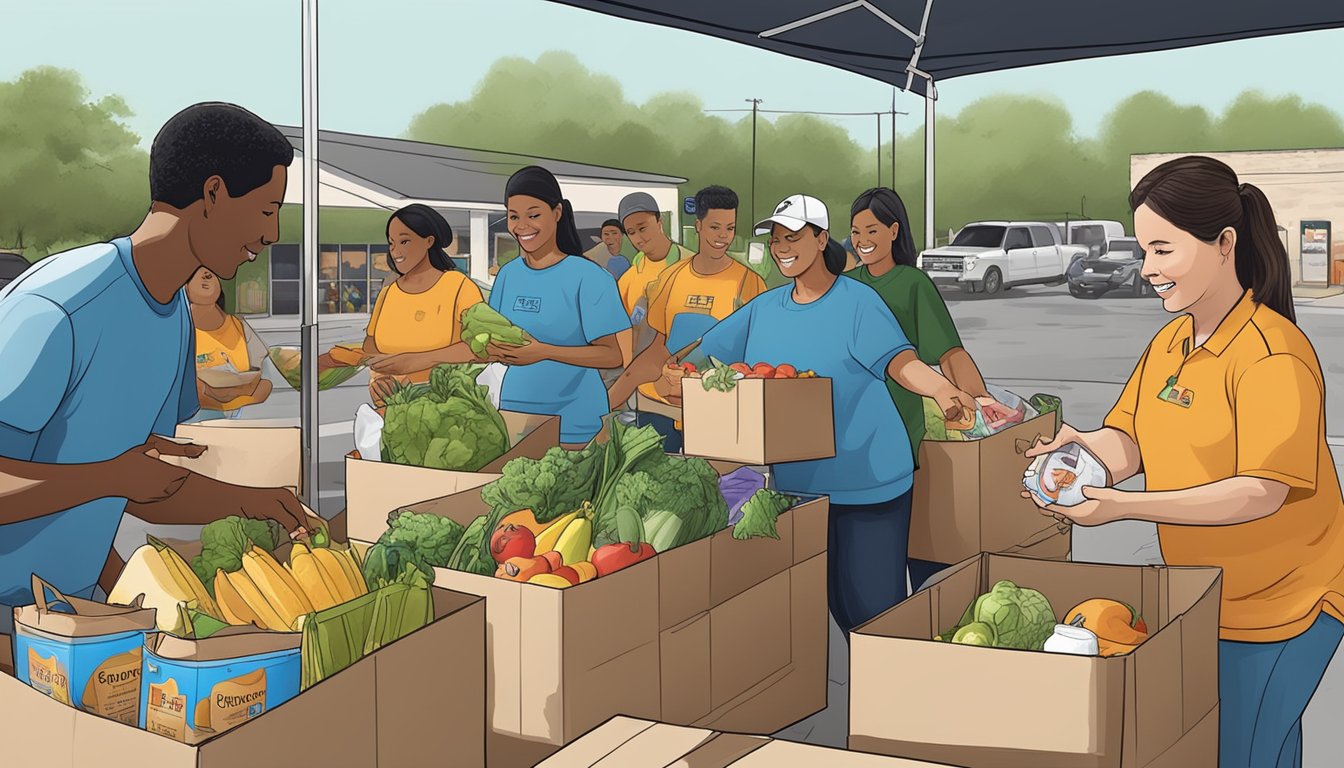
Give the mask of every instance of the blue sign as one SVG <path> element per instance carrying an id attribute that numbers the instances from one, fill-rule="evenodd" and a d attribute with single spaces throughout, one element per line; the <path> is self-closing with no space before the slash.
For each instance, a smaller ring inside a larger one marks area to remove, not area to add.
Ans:
<path id="1" fill-rule="evenodd" d="M 696 213 L 695 197 L 686 197 L 683 203 L 684 213 L 687 215 L 695 215 Z"/>

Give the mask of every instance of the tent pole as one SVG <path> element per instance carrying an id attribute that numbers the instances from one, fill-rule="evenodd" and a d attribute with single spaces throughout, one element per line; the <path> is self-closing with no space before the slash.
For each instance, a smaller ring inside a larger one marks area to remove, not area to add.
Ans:
<path id="1" fill-rule="evenodd" d="M 934 181 L 935 167 L 934 159 L 935 143 L 935 111 L 936 91 L 933 81 L 929 78 L 925 98 L 925 232 L 926 249 L 936 248 L 935 217 L 934 213 L 935 189 Z"/>
<path id="2" fill-rule="evenodd" d="M 302 497 L 309 507 L 316 510 L 319 496 L 318 470 L 319 466 L 318 445 L 319 433 L 317 370 L 318 346 L 318 260 L 319 246 L 318 223 L 319 204 L 318 121 L 318 73 L 317 0 L 303 0 L 302 126 L 303 162 L 303 274 L 301 348 L 301 389 L 300 412 L 302 455 Z"/>
<path id="3" fill-rule="evenodd" d="M 892 143 L 891 152 L 891 177 L 892 179 L 891 188 L 894 192 L 896 188 L 896 142 L 897 138 L 896 133 L 896 88 L 893 86 L 892 93 L 891 118 L 891 139 Z"/>

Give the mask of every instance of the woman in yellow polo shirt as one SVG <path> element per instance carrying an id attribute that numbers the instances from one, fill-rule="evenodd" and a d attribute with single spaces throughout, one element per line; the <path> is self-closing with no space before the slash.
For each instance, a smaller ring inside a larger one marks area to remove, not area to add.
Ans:
<path id="1" fill-rule="evenodd" d="M 371 398 L 379 407 L 396 383 L 425 383 L 435 365 L 473 362 L 476 358 L 461 337 L 461 315 L 467 308 L 484 300 L 480 288 L 458 269 L 445 250 L 454 238 L 451 227 L 439 212 L 423 204 L 413 204 L 396 211 L 388 220 L 386 231 L 389 249 L 388 266 L 400 276 L 379 293 L 368 324 L 363 349 L 369 356 Z M 318 362 L 321 368 L 337 366 L 328 353 Z"/>
<path id="2" fill-rule="evenodd" d="M 205 369 L 232 367 L 241 374 L 260 367 L 267 356 L 267 348 L 250 326 L 240 317 L 226 313 L 223 291 L 217 277 L 202 266 L 185 287 L 195 330 L 197 389 L 201 410 L 190 421 L 194 422 L 225 418 L 240 419 L 243 407 L 264 402 L 271 392 L 271 383 L 263 378 L 234 387 L 212 387 L 198 376 Z"/>
<path id="3" fill-rule="evenodd" d="M 1219 566 L 1223 571 L 1219 650 L 1220 766 L 1285 768 L 1301 766 L 1301 717 L 1344 634 L 1344 501 L 1325 432 L 1323 374 L 1312 345 L 1295 323 L 1288 257 L 1279 239 L 1273 211 L 1261 190 L 1239 182 L 1232 168 L 1209 157 L 1184 157 L 1159 166 L 1140 181 L 1130 196 L 1137 238 L 1148 252 L 1142 270 L 1169 312 L 1181 314 L 1154 337 L 1101 429 L 1081 434 L 1067 425 L 1053 442 L 1028 451 L 1030 457 L 1076 441 L 1105 463 L 1115 483 L 1143 472 L 1147 490 L 1087 489 L 1087 501 L 1077 506 L 1045 508 L 1062 520 L 1089 526 L 1123 519 L 1156 522 L 1166 563 L 1181 566 Z"/>

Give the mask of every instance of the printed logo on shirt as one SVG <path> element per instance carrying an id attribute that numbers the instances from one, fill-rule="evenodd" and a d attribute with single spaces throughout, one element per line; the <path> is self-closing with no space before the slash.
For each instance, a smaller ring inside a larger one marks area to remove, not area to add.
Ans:
<path id="1" fill-rule="evenodd" d="M 714 303 L 714 296 L 710 295 L 688 295 L 684 306 L 689 309 L 708 311 L 712 310 Z"/>
<path id="2" fill-rule="evenodd" d="M 520 296 L 515 299 L 514 311 L 538 314 L 541 310 L 541 299 L 537 297 Z"/>
<path id="3" fill-rule="evenodd" d="M 212 353 L 203 353 L 196 356 L 196 364 L 199 366 L 208 364 L 212 361 L 213 357 Z"/>

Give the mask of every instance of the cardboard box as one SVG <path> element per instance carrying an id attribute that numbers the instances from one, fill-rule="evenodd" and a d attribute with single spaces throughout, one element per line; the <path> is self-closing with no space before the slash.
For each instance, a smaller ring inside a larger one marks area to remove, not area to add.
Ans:
<path id="1" fill-rule="evenodd" d="M 954 573 L 854 631 L 851 638 L 849 747 L 864 751 L 985 768 L 1213 768 L 1217 765 L 1218 631 L 1221 572 L 1218 568 L 1098 565 L 985 554 L 961 563 Z M 1153 633 L 1131 654 L 1105 658 L 965 646 L 932 641 L 933 636 L 956 623 L 968 604 L 1002 578 L 1043 592 L 1058 617 L 1088 598 L 1103 597 L 1127 602 L 1138 609 Z"/>
<path id="2" fill-rule="evenodd" d="M 627 717 L 615 717 L 540 764 L 537 768 L 660 768 L 673 765 L 700 768 L 813 768 L 817 766 L 832 766 L 836 768 L 925 768 L 943 764 L 872 755 L 747 735 L 678 726 Z"/>
<path id="3" fill-rule="evenodd" d="M 1023 473 L 1029 463 L 1023 454 L 1040 437 L 1051 439 L 1055 433 L 1056 415 L 1047 413 L 980 440 L 966 442 L 923 440 L 919 452 L 919 468 L 915 475 L 908 553 L 913 558 L 940 563 L 956 563 L 983 552 L 1025 554 L 1037 545 L 1047 544 L 1031 552 L 1032 556 L 1068 558 L 1072 532 L 1060 531 L 1054 519 L 1041 513 L 1033 501 L 1021 498 Z"/>
<path id="4" fill-rule="evenodd" d="M 444 496 L 484 485 L 497 478 L 507 461 L 521 457 L 539 459 L 549 449 L 559 445 L 559 419 L 555 417 L 501 411 L 511 436 L 512 449 L 477 472 L 461 472 L 403 465 L 361 459 L 356 451 L 346 456 L 345 485 L 347 524 L 350 537 L 370 541 L 375 540 L 386 527 L 386 516 L 391 511 L 427 499 Z"/>
<path id="5" fill-rule="evenodd" d="M 442 764 L 449 754 L 454 766 L 485 766 L 485 672 L 485 606 L 480 598 L 435 588 L 436 622 L 378 651 L 269 712 L 195 746 L 79 711 L 54 701 L 8 676 L 0 677 L 0 738 L 4 739 L 6 765 L 80 768 L 95 765 L 105 768 L 232 768 L 261 765 L 322 766 L 413 766 Z"/>
<path id="6" fill-rule="evenodd" d="M 163 457 L 164 461 L 187 468 L 197 473 L 231 484 L 258 487 L 287 487 L 302 490 L 302 445 L 300 429 L 283 420 L 218 420 L 193 424 L 178 425 L 176 439 L 206 446 L 208 450 L 198 458 Z"/>
<path id="7" fill-rule="evenodd" d="M 835 444 L 831 380 L 824 378 L 803 379 L 741 379 L 730 392 L 705 391 L 697 379 L 685 379 L 683 390 L 684 454 L 757 466 L 786 462 L 831 458 L 835 455 Z"/>
<path id="8" fill-rule="evenodd" d="M 820 497 L 789 510 L 778 519 L 779 539 L 734 540 L 728 529 L 607 576 L 564 590 L 436 568 L 436 585 L 485 597 L 489 640 L 489 717 L 501 750 L 518 753 L 521 746 L 508 740 L 530 742 L 541 756 L 618 713 L 747 732 L 772 733 L 825 708 L 828 613 L 825 590 L 828 500 Z M 476 489 L 408 507 L 449 517 L 465 525 L 488 510 Z M 492 746 L 491 764 L 534 764 L 499 760 Z M 382 532 L 364 528 L 374 539 Z"/>

